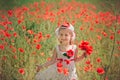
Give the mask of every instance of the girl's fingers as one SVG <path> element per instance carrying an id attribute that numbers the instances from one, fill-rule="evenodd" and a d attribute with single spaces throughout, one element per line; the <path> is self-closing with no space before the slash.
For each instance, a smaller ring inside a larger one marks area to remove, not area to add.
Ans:
<path id="1" fill-rule="evenodd" d="M 43 66 L 37 65 L 36 64 L 37 68 L 36 71 L 39 72 L 42 67 Z"/>
<path id="2" fill-rule="evenodd" d="M 39 70 L 41 69 L 37 69 L 37 72 L 41 71 Z"/>
<path id="3" fill-rule="evenodd" d="M 85 51 L 84 55 L 85 59 L 87 57 L 87 53 Z"/>

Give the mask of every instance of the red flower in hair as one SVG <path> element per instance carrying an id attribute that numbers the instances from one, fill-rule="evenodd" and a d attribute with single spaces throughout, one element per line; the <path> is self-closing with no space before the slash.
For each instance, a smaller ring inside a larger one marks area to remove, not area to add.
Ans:
<path id="1" fill-rule="evenodd" d="M 64 23 L 64 24 L 60 26 L 62 27 L 69 27 L 71 25 L 68 23 Z"/>

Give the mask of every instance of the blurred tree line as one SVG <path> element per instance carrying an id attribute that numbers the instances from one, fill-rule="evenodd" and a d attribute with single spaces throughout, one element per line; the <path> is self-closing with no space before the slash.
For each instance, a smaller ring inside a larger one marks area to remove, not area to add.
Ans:
<path id="1" fill-rule="evenodd" d="M 38 2 L 39 1 L 52 2 L 58 2 L 62 0 L 0 0 L 0 10 L 4 10 L 13 9 L 15 7 L 17 7 L 23 5 L 27 5 L 29 3 Z M 91 3 L 99 7 L 101 7 L 99 8 L 103 10 L 107 9 L 107 10 L 117 7 L 115 6 L 119 7 L 120 3 L 120 0 L 74 0 L 77 1 L 85 3 Z M 66 1 L 74 1 L 72 0 L 63 0 Z M 119 9 L 118 7 L 117 9 Z"/>

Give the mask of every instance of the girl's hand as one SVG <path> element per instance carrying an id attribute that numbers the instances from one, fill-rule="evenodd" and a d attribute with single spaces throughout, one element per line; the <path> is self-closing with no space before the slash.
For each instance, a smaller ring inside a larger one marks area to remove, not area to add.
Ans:
<path id="1" fill-rule="evenodd" d="M 86 59 L 87 55 L 86 50 L 84 53 L 83 51 L 83 55 Z"/>
<path id="2" fill-rule="evenodd" d="M 42 68 L 42 66 L 40 65 L 36 65 L 37 67 L 36 71 L 39 72 Z"/>

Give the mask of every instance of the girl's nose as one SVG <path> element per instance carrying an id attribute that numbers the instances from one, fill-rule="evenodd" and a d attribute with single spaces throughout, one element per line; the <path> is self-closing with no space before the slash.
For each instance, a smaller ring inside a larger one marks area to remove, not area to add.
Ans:
<path id="1" fill-rule="evenodd" d="M 65 39 L 65 36 L 63 34 L 62 39 Z"/>

